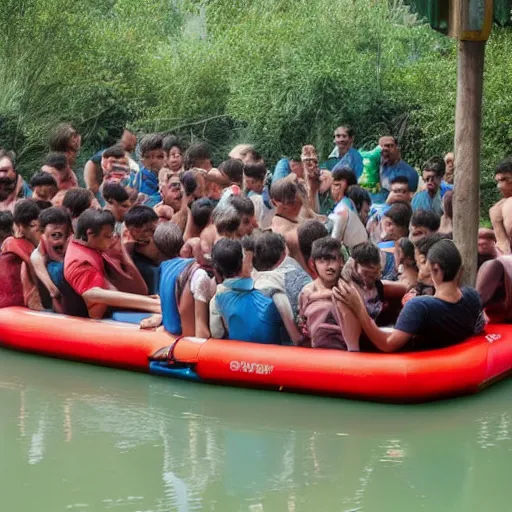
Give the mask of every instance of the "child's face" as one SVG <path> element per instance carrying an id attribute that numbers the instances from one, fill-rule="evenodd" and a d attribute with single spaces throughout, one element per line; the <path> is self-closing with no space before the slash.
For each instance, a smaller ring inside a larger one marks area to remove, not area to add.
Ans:
<path id="1" fill-rule="evenodd" d="M 177 147 L 172 147 L 168 153 L 167 158 L 167 166 L 171 171 L 176 172 L 180 171 L 183 165 L 183 156 L 181 150 Z"/>
<path id="2" fill-rule="evenodd" d="M 381 277 L 382 273 L 380 264 L 370 265 L 364 265 L 356 264 L 355 270 L 362 280 L 366 288 L 374 288 L 375 284 Z"/>
<path id="3" fill-rule="evenodd" d="M 116 222 L 123 222 L 127 211 L 131 208 L 131 203 L 129 199 L 128 200 L 121 202 L 114 200 L 110 203 L 110 210 L 115 218 Z"/>
<path id="4" fill-rule="evenodd" d="M 264 186 L 263 182 L 262 180 L 258 180 L 254 178 L 249 177 L 245 177 L 245 187 L 247 192 L 252 191 L 256 193 L 261 194 L 263 190 Z"/>
<path id="5" fill-rule="evenodd" d="M 326 287 L 331 288 L 335 286 L 340 278 L 342 267 L 342 261 L 341 256 L 333 252 L 329 257 L 325 257 L 314 260 L 314 264 L 316 272 L 319 278 Z"/>
<path id="6" fill-rule="evenodd" d="M 237 236 L 241 238 L 247 235 L 251 235 L 254 229 L 258 227 L 258 224 L 254 215 L 243 215 L 240 226 L 237 232 Z"/>
<path id="7" fill-rule="evenodd" d="M 418 269 L 418 280 L 425 282 L 429 282 L 431 279 L 431 272 L 430 265 L 428 264 L 426 256 L 422 254 L 415 248 L 415 259 L 416 265 Z"/>
<path id="8" fill-rule="evenodd" d="M 154 221 L 146 224 L 140 227 L 131 226 L 127 228 L 131 236 L 137 245 L 144 246 L 149 245 L 153 238 L 154 233 L 158 224 L 158 221 Z"/>
<path id="9" fill-rule="evenodd" d="M 163 149 L 155 149 L 146 153 L 141 159 L 144 166 L 149 170 L 155 173 L 157 173 L 161 170 L 164 165 L 165 161 L 165 153 Z"/>
<path id="10" fill-rule="evenodd" d="M 70 233 L 69 226 L 65 225 L 53 224 L 48 224 L 44 230 L 44 234 L 48 244 L 53 250 L 53 251 L 62 256 L 64 255 L 67 245 L 68 238 Z"/>
<path id="11" fill-rule="evenodd" d="M 101 252 L 105 252 L 112 246 L 114 239 L 114 231 L 111 225 L 104 225 L 101 229 L 98 235 L 93 234 L 92 230 L 88 230 L 87 234 L 89 247 L 97 250 Z"/>
<path id="12" fill-rule="evenodd" d="M 51 185 L 42 185 L 34 187 L 34 192 L 37 197 L 41 200 L 47 201 L 51 201 L 56 194 L 57 193 L 57 189 L 55 186 Z"/>
<path id="13" fill-rule="evenodd" d="M 39 242 L 41 234 L 39 224 L 39 220 L 35 219 L 37 220 L 32 221 L 29 225 L 23 225 L 19 226 L 20 228 L 21 235 L 35 246 L 37 246 Z"/>
<path id="14" fill-rule="evenodd" d="M 398 240 L 403 237 L 407 235 L 406 231 L 403 227 L 399 226 L 395 223 L 388 217 L 384 216 L 382 220 L 382 233 L 383 239 L 389 241 Z"/>

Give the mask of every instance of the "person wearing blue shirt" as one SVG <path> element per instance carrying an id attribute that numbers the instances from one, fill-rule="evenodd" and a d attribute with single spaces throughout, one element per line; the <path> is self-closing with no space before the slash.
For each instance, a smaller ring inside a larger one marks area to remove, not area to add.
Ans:
<path id="1" fill-rule="evenodd" d="M 280 179 L 286 178 L 288 176 L 293 173 L 297 175 L 298 178 L 304 178 L 304 174 L 303 165 L 301 158 L 295 156 L 291 158 L 283 158 L 278 161 L 276 165 L 272 174 L 272 178 L 271 182 L 274 183 Z"/>
<path id="2" fill-rule="evenodd" d="M 345 126 L 336 127 L 334 134 L 334 141 L 336 146 L 329 156 L 328 160 L 319 167 L 331 170 L 345 168 L 350 168 L 355 174 L 358 181 L 363 171 L 363 159 L 360 153 L 352 147 L 354 140 L 355 132 L 351 127 Z"/>
<path id="3" fill-rule="evenodd" d="M 440 191 L 441 183 L 445 170 L 445 165 L 444 160 L 440 157 L 433 157 L 424 164 L 422 176 L 427 189 L 416 193 L 412 200 L 411 204 L 414 211 L 421 210 L 433 211 L 441 217 L 443 214 L 442 197 Z"/>
<path id="4" fill-rule="evenodd" d="M 399 146 L 395 137 L 391 136 L 384 136 L 379 141 L 382 151 L 380 173 L 380 183 L 381 189 L 379 193 L 371 195 L 373 203 L 384 203 L 389 193 L 392 181 L 399 176 L 404 176 L 408 179 L 409 189 L 413 193 L 418 189 L 419 177 L 417 171 L 404 161 L 402 160 Z"/>
<path id="5" fill-rule="evenodd" d="M 217 286 L 217 291 L 210 304 L 210 328 L 212 337 L 266 344 L 280 344 L 282 340 L 282 333 L 285 329 L 281 316 L 272 298 L 255 289 L 254 281 L 250 276 L 250 269 L 245 267 L 242 245 L 239 240 L 221 239 L 213 246 L 212 255 L 213 265 L 216 272 L 224 281 Z"/>
<path id="6" fill-rule="evenodd" d="M 159 185 L 158 174 L 165 162 L 165 153 L 163 149 L 163 139 L 162 134 L 148 134 L 142 139 L 140 144 L 141 160 L 142 165 L 129 184 L 130 187 L 135 188 L 138 192 L 147 196 L 144 202 L 145 205 L 153 207 L 161 201 L 161 197 L 159 191 Z"/>

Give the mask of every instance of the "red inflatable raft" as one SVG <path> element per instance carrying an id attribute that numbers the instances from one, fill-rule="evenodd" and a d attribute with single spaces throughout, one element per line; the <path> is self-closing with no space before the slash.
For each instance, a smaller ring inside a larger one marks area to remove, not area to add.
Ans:
<path id="1" fill-rule="evenodd" d="M 165 332 L 143 331 L 136 325 L 76 318 L 48 313 L 40 313 L 21 308 L 0 309 L 0 345 L 8 348 L 60 358 L 181 378 L 239 386 L 291 391 L 313 394 L 334 395 L 367 400 L 391 402 L 421 402 L 476 392 L 493 382 L 506 376 L 512 369 L 512 325 L 489 325 L 485 334 L 453 347 L 425 352 L 394 354 L 351 353 L 332 350 L 315 350 L 304 348 L 257 344 L 226 340 L 183 338 L 177 340 Z"/>

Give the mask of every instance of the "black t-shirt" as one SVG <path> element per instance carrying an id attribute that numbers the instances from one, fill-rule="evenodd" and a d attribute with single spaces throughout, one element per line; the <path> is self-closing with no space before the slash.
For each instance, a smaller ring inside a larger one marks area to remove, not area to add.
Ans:
<path id="1" fill-rule="evenodd" d="M 477 291 L 471 288 L 462 288 L 462 298 L 456 303 L 450 303 L 434 297 L 428 296 L 415 297 L 408 301 L 401 312 L 396 322 L 395 329 L 414 335 L 412 344 L 406 348 L 418 350 L 440 348 L 452 345 L 463 341 L 469 337 L 481 332 L 485 324 L 481 300 Z"/>

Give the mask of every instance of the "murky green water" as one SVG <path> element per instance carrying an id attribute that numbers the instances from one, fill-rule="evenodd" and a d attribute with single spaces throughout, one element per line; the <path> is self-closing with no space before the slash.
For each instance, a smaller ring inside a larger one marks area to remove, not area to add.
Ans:
<path id="1" fill-rule="evenodd" d="M 316 511 L 437 511 L 503 511 L 512 509 L 511 454 L 512 381 L 503 383 L 477 396 L 430 405 L 398 407 L 201 385 L 0 351 L 0 502 L 2 511 L 72 512 L 133 511 Z"/>

